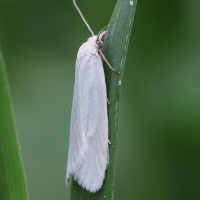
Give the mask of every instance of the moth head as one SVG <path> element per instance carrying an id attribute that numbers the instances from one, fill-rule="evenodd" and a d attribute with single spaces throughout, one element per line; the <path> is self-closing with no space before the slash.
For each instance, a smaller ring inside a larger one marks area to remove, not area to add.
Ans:
<path id="1" fill-rule="evenodd" d="M 97 37 L 96 41 L 96 45 L 97 44 L 99 48 L 102 48 L 104 43 L 104 37 L 107 31 L 102 31 L 104 32 L 100 32 Z"/>
<path id="2" fill-rule="evenodd" d="M 104 42 L 102 40 L 97 40 L 96 43 L 100 49 L 101 47 L 102 49 Z"/>

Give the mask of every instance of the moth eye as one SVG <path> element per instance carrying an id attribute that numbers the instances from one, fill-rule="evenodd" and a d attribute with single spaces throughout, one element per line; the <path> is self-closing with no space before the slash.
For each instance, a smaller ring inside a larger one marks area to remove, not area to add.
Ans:
<path id="1" fill-rule="evenodd" d="M 104 44 L 102 40 L 97 40 L 96 43 L 100 48 L 103 47 L 103 43 Z"/>

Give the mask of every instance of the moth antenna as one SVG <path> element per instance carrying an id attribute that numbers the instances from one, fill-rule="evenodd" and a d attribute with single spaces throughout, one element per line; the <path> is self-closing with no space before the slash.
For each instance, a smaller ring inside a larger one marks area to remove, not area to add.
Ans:
<path id="1" fill-rule="evenodd" d="M 119 20 L 125 16 L 129 13 L 133 11 L 135 9 L 132 9 L 126 13 L 122 16 L 114 21 L 110 23 L 106 26 L 99 32 L 97 36 L 97 40 L 99 40 L 99 37 L 102 32 L 109 26 Z"/>
<path id="2" fill-rule="evenodd" d="M 85 23 L 88 28 L 92 34 L 93 37 L 94 35 L 94 34 L 89 25 L 85 19 L 81 11 L 77 5 L 75 0 L 73 0 L 73 3 L 80 15 L 82 19 Z"/>

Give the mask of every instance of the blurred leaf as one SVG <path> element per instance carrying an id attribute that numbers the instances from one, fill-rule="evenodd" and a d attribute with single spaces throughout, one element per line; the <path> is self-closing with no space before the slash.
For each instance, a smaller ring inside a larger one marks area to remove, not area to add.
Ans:
<path id="1" fill-rule="evenodd" d="M 111 143 L 109 150 L 109 163 L 108 167 L 106 171 L 106 176 L 102 188 L 97 192 L 93 194 L 80 187 L 74 180 L 72 181 L 71 200 L 83 200 L 96 199 L 100 200 L 107 199 L 111 200 L 114 199 L 114 187 L 115 165 L 115 153 L 117 138 L 118 127 L 119 105 L 122 78 L 125 65 L 126 57 L 128 49 L 129 40 L 132 28 L 137 1 L 138 0 L 133 0 L 133 6 L 130 5 L 130 1 L 122 0 L 118 0 L 116 5 L 112 16 L 109 22 L 112 22 L 119 18 L 133 8 L 133 11 L 129 13 L 124 17 L 109 27 L 105 39 L 103 50 L 102 50 L 105 56 L 113 68 L 118 69 L 121 73 L 120 75 L 113 71 L 104 63 L 108 97 L 110 101 L 110 105 L 108 107 L 109 129 L 109 139 Z"/>
<path id="2" fill-rule="evenodd" d="M 28 194 L 24 171 L 22 158 L 14 121 L 14 117 L 12 107 L 10 96 L 8 83 L 7 82 L 4 64 L 3 59 L 0 52 L 0 200 L 25 200 L 29 199 Z"/>

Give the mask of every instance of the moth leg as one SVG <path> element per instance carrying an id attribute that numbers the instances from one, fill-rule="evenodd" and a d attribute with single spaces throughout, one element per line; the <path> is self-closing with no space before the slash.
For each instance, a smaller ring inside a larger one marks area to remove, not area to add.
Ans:
<path id="1" fill-rule="evenodd" d="M 105 61 L 112 70 L 120 74 L 121 73 L 117 70 L 113 68 L 112 67 L 109 63 L 100 49 L 98 49 L 99 54 L 100 54 Z"/>
<path id="2" fill-rule="evenodd" d="M 107 99 L 107 103 L 110 104 L 110 102 L 108 98 Z"/>
<path id="3" fill-rule="evenodd" d="M 110 140 L 108 140 L 108 144 L 111 144 Z"/>

